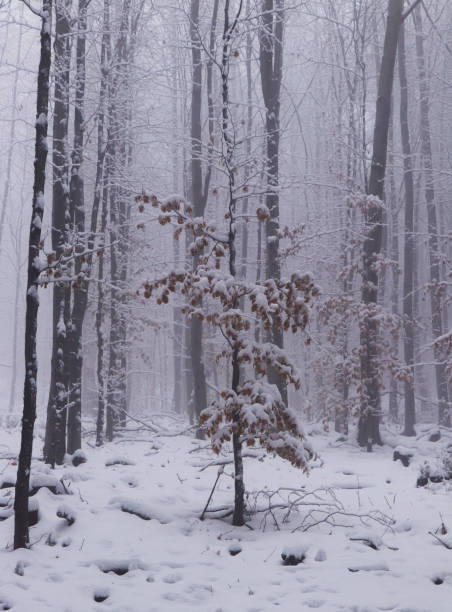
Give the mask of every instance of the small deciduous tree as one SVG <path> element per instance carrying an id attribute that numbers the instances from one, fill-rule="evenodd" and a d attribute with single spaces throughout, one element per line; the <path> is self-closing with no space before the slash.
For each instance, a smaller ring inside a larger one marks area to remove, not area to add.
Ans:
<path id="1" fill-rule="evenodd" d="M 233 441 L 235 476 L 235 500 L 233 524 L 244 525 L 244 487 L 242 453 L 242 445 L 252 446 L 256 444 L 288 460 L 305 471 L 313 453 L 294 412 L 287 407 L 276 384 L 270 384 L 266 379 L 268 368 L 272 367 L 285 382 L 300 388 L 300 380 L 287 354 L 273 342 L 259 343 L 255 341 L 251 323 L 253 314 L 267 332 L 275 328 L 282 332 L 305 330 L 309 317 L 310 300 L 319 293 L 310 275 L 294 273 L 287 279 L 268 279 L 264 281 L 249 282 L 238 278 L 222 264 L 231 249 L 230 237 L 224 239 L 214 226 L 209 224 L 202 218 L 190 218 L 191 208 L 179 197 L 160 203 L 154 195 L 151 200 L 160 210 L 159 222 L 163 225 L 176 223 L 175 238 L 185 231 L 192 236 L 191 255 L 197 259 L 197 267 L 182 272 L 174 271 L 162 278 L 144 283 L 143 294 L 145 298 L 155 297 L 158 304 L 168 304 L 172 293 L 182 294 L 186 297 L 185 315 L 203 321 L 219 330 L 225 342 L 217 357 L 218 361 L 224 359 L 231 364 L 232 382 L 219 392 L 219 397 L 202 412 L 200 420 L 211 437 L 213 451 L 219 453 L 225 442 Z M 268 219 L 268 210 L 260 208 L 257 215 L 264 220 Z M 239 309 L 239 303 L 249 306 Z"/>

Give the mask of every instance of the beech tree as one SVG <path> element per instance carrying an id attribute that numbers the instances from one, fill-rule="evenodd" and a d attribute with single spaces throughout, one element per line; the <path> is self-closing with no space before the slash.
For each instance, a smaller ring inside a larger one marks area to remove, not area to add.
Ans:
<path id="1" fill-rule="evenodd" d="M 306 470 L 313 452 L 304 435 L 295 413 L 285 405 L 277 386 L 266 381 L 267 369 L 272 366 L 285 383 L 299 388 L 300 380 L 295 368 L 285 352 L 272 342 L 255 343 L 249 318 L 238 306 L 239 300 L 246 300 L 254 316 L 258 318 L 267 332 L 276 326 L 277 330 L 296 333 L 305 329 L 309 318 L 309 302 L 319 293 L 310 275 L 292 274 L 289 279 L 269 279 L 252 283 L 237 278 L 235 269 L 234 202 L 229 201 L 228 211 L 229 227 L 227 238 L 221 236 L 216 227 L 202 219 L 190 217 L 191 209 L 180 197 L 161 202 L 153 195 L 150 202 L 161 210 L 159 221 L 162 226 L 174 222 L 176 239 L 183 230 L 192 236 L 191 253 L 198 256 L 198 264 L 194 271 L 171 272 L 168 276 L 144 283 L 142 294 L 147 299 L 154 297 L 158 304 L 168 304 L 171 294 L 180 293 L 187 298 L 185 313 L 219 329 L 226 343 L 217 360 L 225 359 L 231 364 L 232 376 L 228 387 L 221 390 L 219 399 L 214 401 L 203 412 L 200 419 L 211 439 L 213 450 L 218 453 L 225 442 L 233 441 L 235 475 L 235 494 L 233 525 L 244 525 L 244 487 L 242 453 L 242 445 L 252 446 L 259 444 L 270 452 L 287 459 L 294 465 Z M 210 308 L 204 305 L 208 297 L 211 304 Z M 226 269 L 222 268 L 222 259 L 226 260 Z M 258 211 L 261 217 L 265 211 Z M 139 202 L 143 196 L 137 196 Z"/>

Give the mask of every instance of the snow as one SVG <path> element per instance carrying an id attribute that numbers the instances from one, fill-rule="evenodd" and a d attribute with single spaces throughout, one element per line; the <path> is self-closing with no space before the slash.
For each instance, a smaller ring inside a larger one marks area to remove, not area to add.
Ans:
<path id="1" fill-rule="evenodd" d="M 16 611 L 74 612 L 104 609 L 114 612 L 220 612 L 285 610 L 356 611 L 449 612 L 452 593 L 451 552 L 428 532 L 450 542 L 449 534 L 441 535 L 441 523 L 452 529 L 451 481 L 416 488 L 416 478 L 427 451 L 440 453 L 440 447 L 422 438 L 409 444 L 415 455 L 408 468 L 392 460 L 392 448 L 384 447 L 370 454 L 317 428 L 306 428 L 313 446 L 324 462 L 313 466 L 309 477 L 279 458 L 258 453 L 243 460 L 248 507 L 256 510 L 243 528 L 231 527 L 230 516 L 221 518 L 233 503 L 232 465 L 226 464 L 203 522 L 199 519 L 218 473 L 218 460 L 231 460 L 230 452 L 217 459 L 204 443 L 186 436 L 157 436 L 132 432 L 102 448 L 84 445 L 87 462 L 74 468 L 70 462 L 52 471 L 37 458 L 33 459 L 32 482 L 42 486 L 31 499 L 33 507 L 39 507 L 39 522 L 30 529 L 31 549 L 11 551 L 13 534 L 12 487 L 0 490 L 0 497 L 6 504 L 0 515 L 0 602 Z M 19 432 L 0 432 L 0 469 L 3 481 L 15 480 L 15 456 L 19 443 Z M 281 554 L 290 552 L 306 556 L 297 566 L 283 565 Z M 60 482 L 71 495 L 55 494 L 46 486 Z M 33 456 L 39 456 L 42 440 L 37 438 Z M 71 525 L 65 516 L 76 518 Z"/>
<path id="2" fill-rule="evenodd" d="M 42 221 L 40 216 L 37 214 L 36 214 L 33 219 L 33 224 L 37 229 L 41 229 L 42 225 Z"/>
<path id="3" fill-rule="evenodd" d="M 45 203 L 44 195 L 42 191 L 39 191 L 36 198 L 36 209 L 43 212 Z"/>
<path id="4" fill-rule="evenodd" d="M 39 299 L 37 286 L 35 285 L 31 285 L 33 286 L 30 286 L 27 292 L 27 295 L 36 302 L 39 303 Z"/>
<path id="5" fill-rule="evenodd" d="M 397 452 L 404 456 L 411 457 L 415 454 L 413 449 L 406 446 L 401 445 L 397 445 L 394 449 L 394 452 Z"/>
<path id="6" fill-rule="evenodd" d="M 45 127 L 47 126 L 47 117 L 44 113 L 40 113 L 40 114 L 36 120 L 36 126 L 40 126 Z"/>

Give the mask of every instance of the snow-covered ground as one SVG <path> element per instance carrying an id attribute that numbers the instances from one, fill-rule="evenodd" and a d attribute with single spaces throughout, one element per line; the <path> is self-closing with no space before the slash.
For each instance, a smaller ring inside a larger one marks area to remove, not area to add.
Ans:
<path id="1" fill-rule="evenodd" d="M 334 434 L 314 433 L 311 441 L 321 457 L 308 476 L 276 457 L 250 457 L 245 460 L 245 478 L 249 493 L 247 505 L 258 510 L 241 529 L 230 526 L 230 517 L 218 518 L 233 501 L 232 465 L 226 464 L 210 504 L 218 510 L 216 519 L 209 513 L 203 522 L 199 518 L 217 476 L 218 465 L 206 466 L 218 460 L 203 443 L 184 435 L 153 437 L 130 432 L 121 440 L 98 449 L 85 445 L 87 462 L 74 468 L 70 463 L 53 471 L 38 460 L 33 461 L 33 485 L 40 490 L 31 498 L 39 503 L 39 522 L 31 528 L 32 549 L 12 552 L 13 516 L 0 522 L 0 608 L 23 612 L 84 612 L 103 609 L 118 612 L 163 612 L 167 611 L 254 612 L 281 609 L 287 612 L 302 610 L 371 612 L 379 610 L 445 612 L 452 610 L 452 553 L 428 532 L 435 533 L 447 543 L 449 534 L 441 535 L 441 523 L 452 530 L 452 481 L 415 488 L 423 453 L 436 454 L 440 443 L 404 440 L 404 446 L 414 446 L 414 457 L 409 468 L 392 461 L 392 449 L 389 445 L 369 455 L 350 443 L 336 442 Z M 0 474 L 3 484 L 15 479 L 14 455 L 20 442 L 17 432 L 1 432 Z M 299 565 L 283 565 L 282 554 L 290 561 L 291 555 L 305 557 Z M 1 505 L 11 499 L 13 489 L 6 487 L 0 491 Z M 10 515 L 8 506 L 0 509 L 0 516 Z M 58 496 L 42 485 L 55 486 Z M 36 441 L 35 454 L 40 454 L 40 440 Z"/>

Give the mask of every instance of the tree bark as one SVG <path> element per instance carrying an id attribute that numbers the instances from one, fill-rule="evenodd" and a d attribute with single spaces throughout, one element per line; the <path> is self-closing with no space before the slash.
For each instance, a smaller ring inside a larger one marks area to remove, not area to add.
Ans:
<path id="1" fill-rule="evenodd" d="M 131 0 L 125 0 L 122 6 L 119 36 L 117 41 L 115 58 L 116 66 L 109 93 L 110 99 L 109 112 L 110 122 L 108 134 L 108 166 L 111 185 L 109 194 L 110 216 L 110 278 L 111 276 L 109 359 L 107 386 L 107 407 L 106 434 L 109 441 L 113 439 L 115 427 L 118 422 L 124 424 L 126 416 L 126 358 L 125 351 L 126 345 L 125 302 L 125 281 L 127 270 L 127 206 L 126 202 L 127 190 L 123 183 L 126 179 L 128 159 L 128 148 L 127 143 L 129 110 L 128 97 L 129 93 L 127 73 L 129 66 L 128 34 L 130 30 L 130 18 Z"/>
<path id="2" fill-rule="evenodd" d="M 425 189 L 425 199 L 427 212 L 430 288 L 430 300 L 432 320 L 432 335 L 434 341 L 443 334 L 442 316 L 443 302 L 442 297 L 440 259 L 438 234 L 437 207 L 435 197 L 435 186 L 433 169 L 431 135 L 429 111 L 430 99 L 430 93 L 427 75 L 424 49 L 421 7 L 417 6 L 414 12 L 415 19 L 417 60 L 420 94 L 420 128 L 421 150 Z M 451 426 L 447 380 L 443 354 L 436 347 L 434 351 L 436 388 L 438 403 L 438 423 L 446 427 Z"/>
<path id="3" fill-rule="evenodd" d="M 82 341 L 82 332 L 88 297 L 88 285 L 82 275 L 85 268 L 86 258 L 81 256 L 86 247 L 84 238 L 85 224 L 84 182 L 82 170 L 84 147 L 84 109 L 86 72 L 85 67 L 87 15 L 87 8 L 89 0 L 79 0 L 78 15 L 78 26 L 76 58 L 75 108 L 74 113 L 74 140 L 72 158 L 70 189 L 70 199 L 71 219 L 76 239 L 75 250 L 76 257 L 74 270 L 76 279 L 74 283 L 73 303 L 71 315 L 71 322 L 68 332 L 69 385 L 68 394 L 69 398 L 67 444 L 67 451 L 71 454 L 81 447 L 82 383 L 83 354 Z"/>
<path id="4" fill-rule="evenodd" d="M 231 37 L 241 11 L 242 3 L 240 3 L 234 22 L 230 23 L 229 14 L 229 0 L 226 0 L 224 11 L 224 25 L 221 70 L 222 92 L 222 136 L 225 147 L 224 165 L 228 178 L 228 211 L 229 215 L 228 236 L 229 258 L 229 273 L 234 279 L 237 275 L 236 264 L 236 214 L 237 202 L 235 192 L 235 169 L 233 165 L 234 143 L 230 130 L 229 72 L 230 68 L 230 51 Z M 239 406 L 234 415 L 233 447 L 234 463 L 234 476 L 235 500 L 232 524 L 241 527 L 244 523 L 244 489 L 241 429 L 241 411 Z M 234 393 L 238 394 L 240 379 L 240 366 L 238 358 L 238 345 L 232 341 L 232 354 L 231 358 L 232 374 L 231 386 Z M 235 300 L 232 306 L 233 309 L 238 308 L 238 300 Z"/>
<path id="5" fill-rule="evenodd" d="M 391 312 L 398 317 L 399 311 L 399 207 L 396 192 L 394 164 L 394 129 L 392 117 L 391 117 L 389 133 L 389 149 L 388 153 L 389 175 L 388 179 L 389 187 L 388 193 L 391 211 L 390 219 L 391 221 L 391 258 L 393 265 L 391 279 Z M 389 415 L 393 423 L 398 423 L 399 403 L 399 387 L 398 382 L 392 375 L 390 378 L 389 401 Z M 399 349 L 399 337 L 395 338 L 396 351 L 398 355 Z"/>
<path id="6" fill-rule="evenodd" d="M 398 37 L 403 13 L 404 0 L 388 0 L 388 14 L 377 96 L 375 125 L 374 129 L 372 162 L 367 194 L 378 199 L 371 200 L 366 207 L 365 214 L 367 229 L 363 247 L 363 264 L 362 301 L 367 309 L 360 328 L 361 372 L 362 397 L 361 402 L 361 412 L 358 427 L 358 441 L 361 446 L 366 446 L 370 452 L 374 443 L 381 444 L 379 429 L 380 399 L 380 389 L 378 337 L 377 307 L 378 291 L 378 273 L 377 264 L 382 245 L 383 202 L 389 125 L 391 112 L 391 102 Z"/>
<path id="7" fill-rule="evenodd" d="M 105 410 L 105 392 L 104 367 L 104 348 L 103 317 L 105 306 L 104 302 L 105 298 L 105 294 L 103 285 L 104 277 L 104 266 L 106 229 L 108 212 L 108 175 L 103 177 L 102 213 L 101 218 L 101 240 L 99 256 L 98 275 L 98 297 L 95 324 L 96 328 L 97 346 L 97 376 L 98 398 L 98 405 L 96 427 L 96 445 L 101 446 L 104 442 Z M 110 423 L 108 428 L 112 428 L 112 423 Z M 98 164 L 102 163 L 98 158 Z M 112 429 L 110 435 L 112 438 Z"/>
<path id="8" fill-rule="evenodd" d="M 191 123 L 191 200 L 195 217 L 203 217 L 205 210 L 205 204 L 203 191 L 202 170 L 202 148 L 201 144 L 202 134 L 201 114 L 202 106 L 202 75 L 201 44 L 199 32 L 199 0 L 191 0 L 190 13 L 190 33 L 192 60 Z M 204 364 L 202 358 L 202 343 L 203 329 L 202 322 L 196 318 L 192 318 L 190 322 L 191 332 L 190 342 L 191 364 L 193 371 L 193 415 L 196 423 L 200 414 L 207 406 L 207 393 Z M 202 429 L 197 429 L 196 436 L 203 439 Z M 195 255 L 193 263 L 193 269 L 197 267 L 198 259 Z"/>
<path id="9" fill-rule="evenodd" d="M 28 511 L 29 488 L 34 426 L 36 415 L 37 362 L 36 349 L 36 341 L 39 303 L 38 292 L 38 285 L 40 270 L 38 266 L 41 236 L 41 228 L 44 206 L 45 171 L 47 155 L 47 137 L 50 71 L 51 61 L 51 32 L 52 0 L 43 0 L 42 6 L 41 43 L 37 90 L 36 134 L 35 149 L 33 199 L 29 239 L 26 305 L 25 358 L 24 398 L 22 424 L 21 443 L 19 455 L 14 507 L 15 513 L 14 548 L 25 548 L 29 545 Z"/>
<path id="10" fill-rule="evenodd" d="M 246 56 L 245 60 L 246 74 L 246 100 L 247 104 L 246 111 L 246 140 L 245 147 L 246 157 L 243 182 L 247 194 L 248 192 L 248 183 L 250 176 L 251 152 L 253 119 L 252 94 L 252 37 L 250 28 L 248 28 L 246 35 Z M 245 281 L 247 277 L 248 251 L 248 240 L 249 236 L 248 227 L 248 221 L 247 217 L 249 201 L 248 194 L 243 199 L 242 215 L 243 219 L 242 224 L 241 247 L 241 276 Z M 250 0 L 247 0 L 246 7 L 246 14 L 250 14 Z"/>
<path id="11" fill-rule="evenodd" d="M 70 0 L 55 0 L 55 16 L 56 20 L 54 50 L 55 76 L 54 99 L 53 136 L 53 193 L 52 216 L 52 246 L 56 261 L 62 261 L 65 255 L 65 248 L 69 223 L 69 161 L 67 153 L 68 137 L 71 34 L 70 17 Z M 44 450 L 44 460 L 52 465 L 63 463 L 66 448 L 67 398 L 67 382 L 68 367 L 66 351 L 67 345 L 68 318 L 70 291 L 62 282 L 55 282 L 53 289 L 53 317 L 52 374 L 47 413 L 46 436 Z"/>
<path id="12" fill-rule="evenodd" d="M 405 30 L 403 22 L 399 30 L 398 53 L 400 88 L 400 121 L 403 156 L 405 198 L 404 264 L 403 275 L 403 304 L 404 326 L 404 357 L 406 366 L 410 369 L 414 379 L 413 367 L 414 361 L 413 305 L 414 275 L 413 267 L 414 257 L 414 187 L 413 168 L 408 117 L 408 87 L 406 67 L 405 40 Z M 403 435 L 410 436 L 417 435 L 414 428 L 415 420 L 415 408 L 414 383 L 405 382 L 404 405 L 404 428 Z"/>
<path id="13" fill-rule="evenodd" d="M 260 65 L 261 83 L 266 113 L 265 117 L 266 147 L 266 174 L 267 182 L 265 203 L 269 211 L 270 217 L 266 224 L 266 278 L 271 279 L 279 279 L 281 275 L 281 267 L 279 253 L 279 219 L 280 215 L 279 202 L 279 154 L 280 132 L 280 93 L 282 80 L 283 56 L 284 6 L 283 0 L 262 0 L 262 20 L 259 32 L 260 38 Z M 287 386 L 274 368 L 268 368 L 268 382 L 276 385 L 285 404 L 288 404 Z M 271 331 L 271 341 L 280 348 L 283 348 L 283 332 L 274 325 Z"/>

